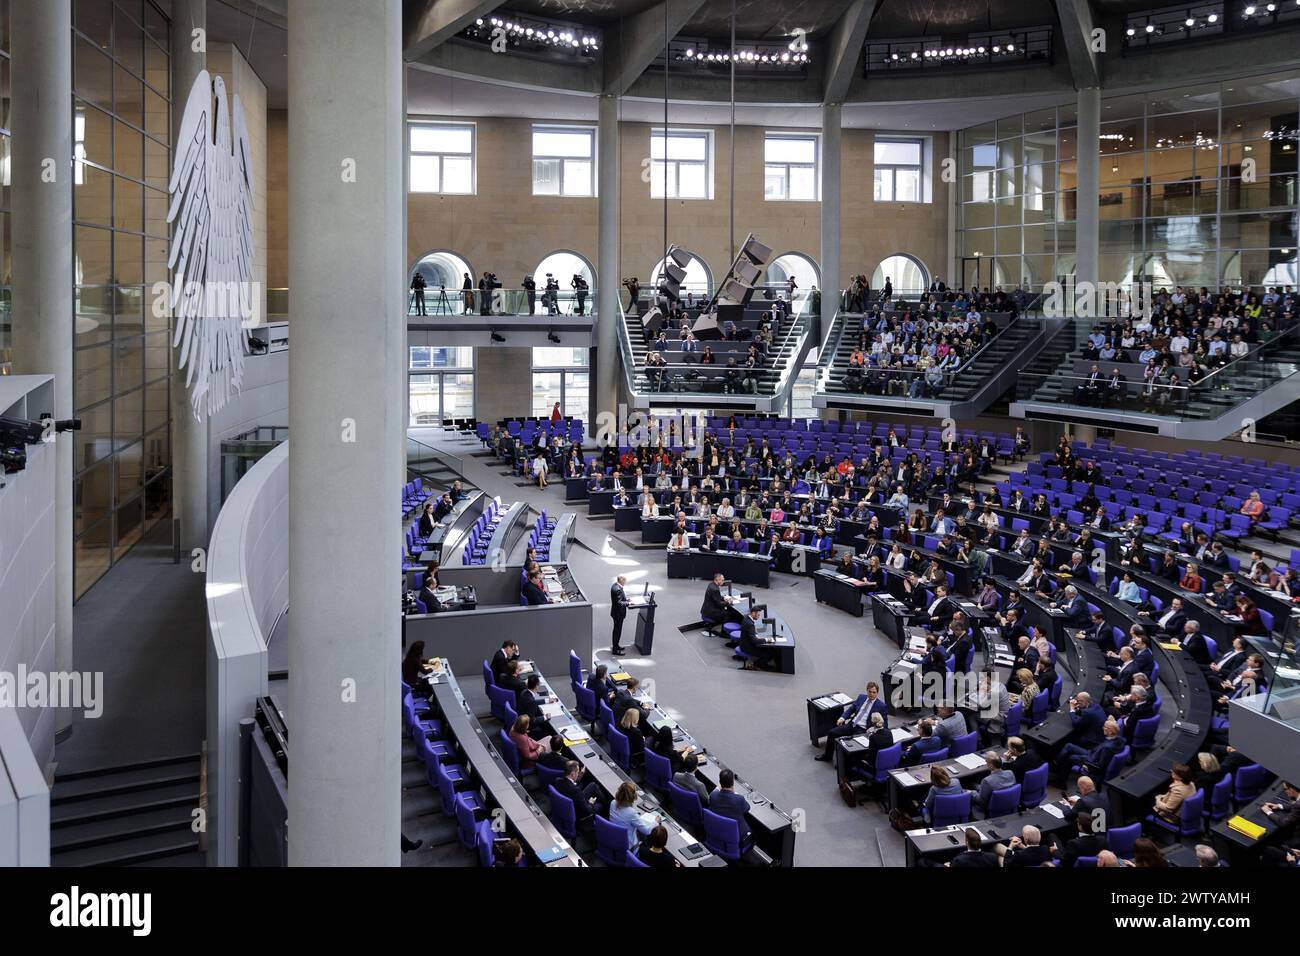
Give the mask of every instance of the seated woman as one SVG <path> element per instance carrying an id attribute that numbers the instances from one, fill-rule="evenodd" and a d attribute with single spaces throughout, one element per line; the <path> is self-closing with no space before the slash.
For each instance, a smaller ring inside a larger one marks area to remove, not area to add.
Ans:
<path id="1" fill-rule="evenodd" d="M 609 811 L 609 821 L 625 827 L 627 834 L 628 850 L 634 850 L 640 836 L 647 836 L 661 823 L 661 819 L 643 814 L 635 807 L 638 794 L 635 784 L 630 781 L 626 781 L 619 786 Z"/>
<path id="2" fill-rule="evenodd" d="M 1131 572 L 1125 571 L 1120 581 L 1116 596 L 1121 600 L 1135 607 L 1142 603 L 1142 599 L 1140 589 Z"/>
<path id="3" fill-rule="evenodd" d="M 782 541 L 788 543 L 799 543 L 802 539 L 802 534 L 796 524 L 792 523 L 787 526 L 781 536 Z"/>
<path id="4" fill-rule="evenodd" d="M 1268 632 L 1263 622 L 1257 606 L 1251 599 L 1244 594 L 1239 594 L 1236 599 L 1236 613 L 1241 619 L 1236 628 L 1243 634 L 1248 635 L 1268 636 Z"/>
<path id="5" fill-rule="evenodd" d="M 926 822 L 932 822 L 935 802 L 938 796 L 953 795 L 958 795 L 964 792 L 960 784 L 954 781 L 948 771 L 941 766 L 935 764 L 930 771 L 931 786 L 924 801 L 923 810 L 923 816 Z"/>
<path id="6" fill-rule="evenodd" d="M 1028 714 L 1035 698 L 1041 691 L 1039 687 L 1035 682 L 1033 672 L 1026 668 L 1021 668 L 1015 672 L 1014 678 L 1015 686 L 1014 688 L 1009 681 L 1008 690 L 1013 692 L 1015 687 L 1019 687 L 1019 695 L 1024 713 Z"/>
<path id="7" fill-rule="evenodd" d="M 645 735 L 641 725 L 641 719 L 642 713 L 640 707 L 633 706 L 625 709 L 622 716 L 618 721 L 618 729 L 628 738 L 630 758 L 634 761 L 642 754 L 645 748 Z"/>
<path id="8" fill-rule="evenodd" d="M 877 591 L 884 588 L 884 573 L 880 559 L 877 555 L 873 555 L 868 561 L 862 572 L 862 580 L 867 591 Z"/>
<path id="9" fill-rule="evenodd" d="M 892 547 L 886 561 L 888 567 L 896 571 L 904 571 L 907 565 L 907 554 L 905 554 L 899 544 L 895 543 Z"/>
<path id="10" fill-rule="evenodd" d="M 1185 571 L 1179 582 L 1179 586 L 1184 590 L 1188 591 L 1195 594 L 1199 594 L 1203 589 L 1203 581 L 1199 574 L 1197 565 L 1189 562 L 1186 566 Z"/>
<path id="11" fill-rule="evenodd" d="M 529 769 L 534 767 L 540 757 L 549 750 L 550 743 L 549 739 L 535 740 L 530 736 L 531 721 L 528 715 L 522 713 L 516 719 L 509 733 L 509 738 L 518 749 L 521 769 Z"/>
<path id="12" fill-rule="evenodd" d="M 1192 773 L 1188 765 L 1183 763 L 1175 763 L 1171 769 L 1171 781 L 1167 792 L 1155 796 L 1154 807 L 1156 815 L 1165 822 L 1177 825 L 1180 821 L 1180 809 L 1185 799 L 1193 795 L 1196 789 L 1193 783 Z"/>
<path id="13" fill-rule="evenodd" d="M 679 747 L 674 743 L 672 728 L 669 724 L 665 723 L 647 740 L 647 746 L 656 754 L 669 760 L 671 767 L 671 772 L 675 774 L 682 769 L 686 755 L 692 753 L 695 749 L 692 745 L 684 744 Z"/>
<path id="14" fill-rule="evenodd" d="M 650 832 L 642 842 L 636 854 L 638 859 L 647 866 L 653 868 L 676 868 L 682 865 L 666 849 L 668 837 L 668 830 L 662 824 L 658 824 Z"/>

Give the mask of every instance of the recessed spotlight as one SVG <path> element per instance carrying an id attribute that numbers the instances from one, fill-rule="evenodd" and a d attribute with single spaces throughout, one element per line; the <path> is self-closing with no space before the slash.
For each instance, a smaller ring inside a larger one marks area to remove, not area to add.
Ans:
<path id="1" fill-rule="evenodd" d="M 1148 23 L 1145 28 L 1145 32 L 1148 34 L 1151 34 L 1155 32 L 1155 25 Z"/>
<path id="2" fill-rule="evenodd" d="M 1210 13 L 1207 17 L 1207 22 L 1211 24 L 1216 23 L 1218 19 L 1218 15 L 1215 13 Z"/>
<path id="3" fill-rule="evenodd" d="M 1185 21 L 1185 26 L 1189 28 L 1194 27 L 1196 22 L 1194 18 L 1189 17 Z"/>
<path id="4" fill-rule="evenodd" d="M 1254 15 L 1256 11 L 1256 7 L 1252 4 L 1245 6 L 1244 11 L 1244 16 L 1248 17 Z"/>

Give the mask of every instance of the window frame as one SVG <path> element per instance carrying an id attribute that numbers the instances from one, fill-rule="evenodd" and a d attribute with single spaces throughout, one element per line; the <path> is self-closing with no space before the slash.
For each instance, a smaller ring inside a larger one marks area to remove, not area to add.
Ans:
<path id="1" fill-rule="evenodd" d="M 810 131 L 782 131 L 764 130 L 764 201 L 781 202 L 821 202 L 821 135 Z M 766 152 L 768 140 L 811 140 L 813 145 L 813 160 L 811 164 L 805 163 L 779 162 L 773 163 L 767 161 Z M 809 198 L 794 198 L 790 196 L 790 172 L 792 168 L 804 169 L 811 168 L 813 175 L 813 196 Z M 779 167 L 783 170 L 784 195 L 780 197 L 768 197 L 766 188 L 768 168 Z"/>
<path id="2" fill-rule="evenodd" d="M 569 193 L 565 191 L 565 180 L 564 163 L 568 160 L 582 160 L 578 157 L 555 156 L 543 154 L 539 156 L 534 150 L 531 154 L 532 168 L 531 172 L 532 184 L 532 195 L 536 197 L 559 198 L 596 198 L 598 194 L 598 140 L 597 127 L 577 124 L 533 123 L 530 132 L 530 148 L 534 136 L 538 131 L 557 133 L 582 133 L 588 137 L 590 144 L 590 152 L 585 161 L 590 164 L 589 193 Z M 559 191 L 555 193 L 537 192 L 536 163 L 540 161 L 554 161 L 560 163 Z"/>
<path id="3" fill-rule="evenodd" d="M 407 343 L 408 364 L 408 385 L 407 389 L 408 409 L 408 427 L 418 427 L 418 423 L 413 422 L 411 399 L 411 385 L 416 378 L 428 379 L 430 385 L 436 387 L 439 413 L 439 423 L 446 418 L 446 379 L 450 376 L 468 376 L 470 397 L 470 418 L 476 413 L 477 362 L 474 348 L 463 346 L 440 346 L 425 344 L 414 344 Z M 468 353 L 469 365 L 436 365 L 431 362 L 427 365 L 417 365 L 415 354 L 417 349 L 429 350 L 431 361 L 433 350 L 450 349 L 457 359 L 462 348 Z"/>
<path id="4" fill-rule="evenodd" d="M 421 119 L 412 119 L 408 121 L 407 148 L 407 194 L 459 196 L 477 196 L 477 123 L 473 121 L 452 121 Z M 430 128 L 465 129 L 470 133 L 470 147 L 468 152 L 416 150 L 412 134 L 413 130 Z M 445 159 L 449 157 L 468 157 L 470 168 L 470 189 L 466 192 L 449 192 L 443 188 L 445 181 Z M 436 158 L 438 169 L 438 190 L 417 189 L 414 185 L 414 178 L 411 174 L 411 167 L 417 157 L 424 158 Z"/>
<path id="5" fill-rule="evenodd" d="M 590 401 L 591 376 L 590 353 L 588 349 L 574 348 L 574 353 L 583 352 L 582 364 L 537 364 L 537 349 L 551 347 L 532 347 L 530 354 L 531 371 L 530 376 L 530 397 L 536 394 L 535 382 L 538 375 L 559 375 L 561 408 L 566 416 L 585 418 L 589 410 L 585 406 L 579 414 L 568 412 L 569 390 L 574 387 L 571 380 L 574 375 L 585 375 L 587 379 L 587 403 Z M 535 417 L 549 417 L 552 408 L 548 407 L 540 412 L 534 407 L 533 412 Z"/>
<path id="6" fill-rule="evenodd" d="M 683 201 L 712 201 L 714 197 L 714 129 L 708 128 L 650 127 L 650 149 L 648 155 L 650 159 L 650 195 L 652 199 L 673 199 Z M 704 161 L 672 159 L 668 156 L 668 144 L 675 137 L 704 140 L 705 146 L 705 157 Z M 680 170 L 683 165 L 693 166 L 703 166 L 706 187 L 704 196 L 681 196 L 680 191 Z M 657 163 L 665 166 L 664 183 L 664 193 L 655 195 L 656 179 L 655 171 Z M 657 136 L 664 139 L 664 158 L 657 160 L 653 158 L 654 143 Z M 666 171 L 670 165 L 673 171 L 672 180 L 673 192 L 668 191 L 669 178 Z"/>
<path id="7" fill-rule="evenodd" d="M 925 177 L 927 143 L 925 137 L 892 135 L 875 137 L 873 144 L 873 201 L 895 203 L 928 203 Z M 883 144 L 912 144 L 918 148 L 920 155 L 917 164 L 882 163 L 877 161 L 875 156 L 876 148 Z M 915 171 L 917 179 L 916 186 L 916 199 L 897 199 L 898 171 Z M 877 185 L 879 175 L 886 170 L 889 174 L 889 195 L 886 199 L 878 195 Z"/>

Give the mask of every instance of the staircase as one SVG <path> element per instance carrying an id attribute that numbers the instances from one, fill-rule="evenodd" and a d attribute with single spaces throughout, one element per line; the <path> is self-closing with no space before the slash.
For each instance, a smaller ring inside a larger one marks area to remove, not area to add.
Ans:
<path id="1" fill-rule="evenodd" d="M 425 486 L 433 488 L 439 494 L 455 481 L 460 480 L 464 489 L 468 492 L 479 490 L 464 478 L 464 466 L 462 461 L 457 457 L 408 435 L 406 439 L 406 450 L 408 478 L 421 477 Z"/>
<path id="2" fill-rule="evenodd" d="M 70 867 L 155 865 L 176 866 L 203 866 L 207 864 L 194 828 L 200 797 L 201 758 L 198 753 L 92 770 L 56 775 L 50 799 L 51 827 L 51 865 Z"/>
<path id="3" fill-rule="evenodd" d="M 784 412 L 790 391 L 799 369 L 813 344 L 810 340 L 814 317 L 808 312 L 808 302 L 807 297 L 799 303 L 797 312 L 781 322 L 763 368 L 758 372 L 757 393 L 741 391 L 726 395 L 718 382 L 690 383 L 688 370 L 677 367 L 670 368 L 670 376 L 687 375 L 687 389 L 678 392 L 666 386 L 657 392 L 644 372 L 650 347 L 640 318 L 621 315 L 623 359 L 626 383 L 632 394 L 634 407 L 691 404 L 697 395 L 710 407 L 743 409 L 764 412 Z M 744 320 L 757 320 L 770 306 L 770 302 L 756 300 L 745 308 Z M 725 365 L 725 357 L 714 367 Z"/>

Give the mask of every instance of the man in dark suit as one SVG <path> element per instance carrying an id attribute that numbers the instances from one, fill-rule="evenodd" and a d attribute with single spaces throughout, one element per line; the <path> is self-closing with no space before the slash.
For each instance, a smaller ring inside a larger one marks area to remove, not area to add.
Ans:
<path id="1" fill-rule="evenodd" d="M 1138 670 L 1150 677 L 1154 671 L 1155 661 L 1150 646 L 1149 638 L 1139 635 L 1132 638 L 1130 645 L 1133 649 L 1133 655 L 1134 663 Z"/>
<path id="2" fill-rule="evenodd" d="M 1109 803 L 1105 795 L 1097 789 L 1093 779 L 1085 774 L 1078 777 L 1076 781 L 1077 795 L 1069 799 L 1070 807 L 1064 811 L 1064 819 L 1074 824 L 1081 815 L 1092 821 L 1091 831 L 1096 832 L 1106 832 L 1109 812 Z"/>
<path id="3" fill-rule="evenodd" d="M 711 792 L 708 804 L 710 811 L 733 819 L 738 822 L 742 850 L 748 847 L 750 836 L 750 831 L 746 816 L 750 806 L 747 799 L 742 795 L 735 793 L 735 773 L 729 769 L 720 771 L 718 788 Z"/>
<path id="4" fill-rule="evenodd" d="M 766 669 L 771 668 L 774 650 L 769 643 L 759 637 L 757 628 L 762 612 L 759 607 L 755 606 L 742 618 L 739 645 L 739 649 L 749 656 L 757 667 Z M 751 662 L 746 661 L 746 667 Z"/>
<path id="5" fill-rule="evenodd" d="M 701 618 L 720 626 L 728 620 L 731 608 L 723 594 L 721 588 L 725 579 L 721 572 L 714 573 L 712 582 L 707 586 L 705 595 L 700 612 Z"/>
<path id="6" fill-rule="evenodd" d="M 1088 750 L 1100 743 L 1103 736 L 1102 729 L 1106 719 L 1105 714 L 1100 705 L 1092 700 L 1089 692 L 1081 691 L 1069 700 L 1071 728 L 1070 742 Z"/>
<path id="7" fill-rule="evenodd" d="M 434 508 L 432 515 L 432 519 L 435 523 L 439 522 L 451 512 L 454 506 L 450 493 L 444 493 L 439 499 Z"/>
<path id="8" fill-rule="evenodd" d="M 1162 636 L 1166 639 L 1172 639 L 1181 634 L 1187 618 L 1181 597 L 1174 597 L 1165 609 L 1152 616 L 1158 636 Z"/>
<path id="9" fill-rule="evenodd" d="M 936 627 L 944 627 L 947 622 L 959 609 L 949 596 L 948 588 L 944 585 L 938 585 L 932 593 L 932 597 L 927 607 L 922 611 L 918 613 L 918 621 L 923 623 L 927 622 Z"/>
<path id="10" fill-rule="evenodd" d="M 1013 837 L 1007 846 L 998 845 L 995 849 L 1005 868 L 1041 867 L 1051 859 L 1051 849 L 1041 844 L 1041 831 L 1035 826 L 1027 824 L 1022 827 L 1020 836 Z"/>
<path id="11" fill-rule="evenodd" d="M 1078 591 L 1072 584 L 1064 588 L 1064 600 L 1059 606 L 1063 614 L 1063 624 L 1067 627 L 1082 628 L 1087 626 L 1090 619 L 1086 601 L 1079 595 Z M 1054 602 L 1052 606 L 1057 606 Z"/>
<path id="12" fill-rule="evenodd" d="M 535 606 L 551 603 L 549 598 L 544 589 L 542 574 L 539 569 L 529 574 L 521 590 L 521 595 L 525 600 L 528 606 Z"/>
<path id="13" fill-rule="evenodd" d="M 1094 747 L 1086 749 L 1074 744 L 1066 744 L 1057 756 L 1055 768 L 1057 776 L 1063 779 L 1069 772 L 1072 765 L 1078 763 L 1082 773 L 1092 776 L 1098 780 L 1105 780 L 1105 772 L 1114 756 L 1123 749 L 1125 743 L 1120 734 L 1118 723 L 1113 720 L 1107 720 L 1103 728 L 1103 740 Z"/>
<path id="14" fill-rule="evenodd" d="M 490 666 L 496 683 L 500 684 L 500 678 L 504 675 L 508 662 L 519 659 L 519 649 L 517 643 L 511 640 L 506 640 L 494 655 Z"/>
<path id="15" fill-rule="evenodd" d="M 545 702 L 546 698 L 539 690 L 540 684 L 540 677 L 534 673 L 529 675 L 525 681 L 525 687 L 516 694 L 516 710 L 519 715 L 528 715 L 532 724 L 537 726 L 542 720 L 541 704 Z"/>
<path id="16" fill-rule="evenodd" d="M 1058 865 L 1065 868 L 1072 868 L 1080 856 L 1095 856 L 1107 848 L 1106 834 L 1092 832 L 1092 819 L 1081 815 L 1076 820 L 1076 833 L 1073 839 L 1068 840 L 1057 836 L 1058 843 L 1054 848 L 1054 854 L 1058 859 Z"/>
<path id="17" fill-rule="evenodd" d="M 615 697 L 616 687 L 608 676 L 608 667 L 604 664 L 598 664 L 589 676 L 585 686 L 596 696 L 597 706 L 603 699 L 608 705 Z"/>
<path id="18" fill-rule="evenodd" d="M 581 785 L 583 770 L 581 764 L 575 760 L 569 760 L 566 765 L 566 774 L 553 784 L 559 793 L 573 802 L 577 825 L 583 829 L 594 828 L 593 817 L 598 812 L 605 813 L 602 804 L 603 794 L 598 783 L 592 781 Z"/>
<path id="19" fill-rule="evenodd" d="M 1107 672 L 1103 677 L 1109 691 L 1115 696 L 1127 694 L 1133 685 L 1134 677 L 1141 672 L 1133 658 L 1134 654 L 1131 644 L 1121 647 L 1117 657 L 1119 663 L 1108 665 Z"/>
<path id="20" fill-rule="evenodd" d="M 1105 389 L 1107 400 L 1116 405 L 1121 404 L 1127 395 L 1128 387 L 1126 377 L 1120 373 L 1119 368 L 1115 367 L 1106 382 Z"/>
<path id="21" fill-rule="evenodd" d="M 944 744 L 941 738 L 934 733 L 934 721 L 926 717 L 919 724 L 919 737 L 902 754 L 901 762 L 903 766 L 914 766 L 924 761 L 927 755 L 943 748 Z"/>
<path id="22" fill-rule="evenodd" d="M 1003 756 L 1004 767 L 1012 772 L 1018 782 L 1023 785 L 1026 773 L 1036 769 L 1044 764 L 1043 758 L 1038 754 L 1036 750 L 1028 749 L 1022 738 L 1012 737 L 1007 740 L 1007 749 Z"/>
<path id="23" fill-rule="evenodd" d="M 418 600 L 425 606 L 428 613 L 436 613 L 445 609 L 437 596 L 435 588 L 432 579 L 426 579 L 425 583 L 418 595 Z"/>
<path id="24" fill-rule="evenodd" d="M 972 827 L 968 827 L 965 832 L 966 849 L 951 860 L 945 865 L 956 868 L 996 868 L 1000 865 L 996 854 L 982 849 L 982 841 L 979 831 Z"/>
<path id="25" fill-rule="evenodd" d="M 1114 716 L 1124 718 L 1123 735 L 1126 741 L 1131 743 L 1139 721 L 1155 716 L 1154 697 L 1148 685 L 1140 685 L 1135 681 L 1126 695 L 1114 699 L 1112 709 Z"/>
<path id="26" fill-rule="evenodd" d="M 1008 689 L 1018 693 L 1020 688 L 1018 683 L 1014 679 L 1014 675 L 1022 669 L 1028 669 L 1031 674 L 1035 672 L 1040 656 L 1038 650 L 1031 644 L 1027 633 L 1019 636 L 1017 643 L 1017 649 L 1011 669 L 1011 674 L 1008 679 Z"/>
<path id="27" fill-rule="evenodd" d="M 836 724 L 828 733 L 824 751 L 814 759 L 821 761 L 829 760 L 833 752 L 835 740 L 841 737 L 864 733 L 871 727 L 871 714 L 879 713 L 887 725 L 887 705 L 879 696 L 878 684 L 873 680 L 867 684 L 865 693 L 854 702 L 845 706 Z"/>
<path id="28" fill-rule="evenodd" d="M 1184 625 L 1180 641 L 1183 650 L 1201 667 L 1206 667 L 1211 662 L 1209 648 L 1204 635 L 1201 631 L 1199 622 L 1194 620 L 1187 620 Z"/>
<path id="29" fill-rule="evenodd" d="M 1229 679 L 1246 661 L 1247 654 L 1244 641 L 1239 637 L 1233 639 L 1231 647 L 1221 650 L 1220 656 L 1209 664 L 1204 670 L 1211 687 L 1216 686 L 1218 682 Z"/>
<path id="30" fill-rule="evenodd" d="M 526 684 L 519 676 L 519 661 L 511 659 L 507 664 L 504 671 L 497 681 L 497 686 L 503 689 L 511 691 L 517 698 L 520 692 L 526 690 Z"/>
<path id="31" fill-rule="evenodd" d="M 971 631 L 966 625 L 954 621 L 949 630 L 949 637 L 944 644 L 944 650 L 955 659 L 954 672 L 967 673 L 966 663 L 968 655 L 974 646 Z"/>
<path id="32" fill-rule="evenodd" d="M 625 653 L 620 644 L 622 626 L 626 617 L 629 601 L 625 592 L 626 577 L 620 574 L 611 588 L 611 615 L 613 622 L 611 655 L 620 656 Z"/>
<path id="33" fill-rule="evenodd" d="M 1090 624 L 1075 633 L 1076 639 L 1096 643 L 1104 649 L 1113 645 L 1113 637 L 1111 627 L 1106 624 L 1104 613 L 1099 610 L 1090 615 Z"/>

